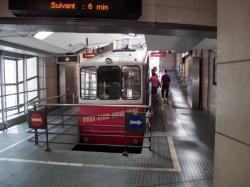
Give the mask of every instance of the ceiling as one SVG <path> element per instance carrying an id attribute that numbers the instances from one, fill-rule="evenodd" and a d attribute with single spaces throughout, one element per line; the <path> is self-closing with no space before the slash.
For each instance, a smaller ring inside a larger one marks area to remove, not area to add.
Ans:
<path id="1" fill-rule="evenodd" d="M 177 53 L 189 51 L 191 49 L 216 49 L 216 27 L 195 25 L 167 23 L 147 22 L 130 20 L 88 19 L 75 19 L 61 18 L 63 19 L 51 18 L 0 18 L 0 50 L 7 50 L 12 52 L 16 52 L 24 54 L 47 55 L 52 55 L 69 53 L 73 53 L 87 47 L 92 48 L 99 47 L 113 42 L 119 40 L 129 39 L 135 43 L 138 42 L 145 42 L 149 50 L 169 50 Z M 36 39 L 32 36 L 39 31 L 52 31 L 55 32 L 43 41 Z M 138 33 L 137 37 L 131 37 L 126 33 Z M 140 33 L 145 35 L 139 35 Z"/>
<path id="2" fill-rule="evenodd" d="M 131 36 L 127 34 L 111 34 L 89 33 L 66 33 L 60 32 L 54 33 L 43 40 L 40 40 L 33 37 L 36 32 L 0 32 L 0 49 L 5 50 L 12 52 L 17 52 L 17 49 L 25 51 L 26 50 L 30 50 L 32 53 L 32 49 L 39 51 L 43 54 L 57 54 L 74 53 L 82 49 L 88 48 L 91 49 L 106 46 L 115 41 L 124 40 L 129 40 L 134 43 L 140 42 L 145 43 L 144 35 Z"/>
<path id="3" fill-rule="evenodd" d="M 146 43 L 148 50 L 169 50 L 178 53 L 189 51 L 191 49 L 216 49 L 216 27 L 193 25 L 162 23 L 152 23 L 139 21 L 123 20 L 110 20 L 84 19 L 77 19 L 35 18 L 0 18 L 0 50 L 3 50 L 25 54 L 42 55 L 53 55 L 69 53 L 73 53 L 82 49 L 89 48 L 97 48 L 120 40 L 129 39 L 131 43 L 142 42 Z M 35 39 L 33 35 L 39 31 L 53 31 L 54 33 L 44 40 Z M 126 33 L 137 33 L 137 37 L 130 36 Z M 140 36 L 139 33 L 145 34 Z"/>
<path id="4" fill-rule="evenodd" d="M 51 35 L 44 40 L 40 40 L 33 37 L 36 32 L 14 32 L 0 31 L 0 50 L 3 50 L 25 54 L 40 55 L 53 55 L 69 53 L 74 53 L 83 49 L 88 48 L 92 49 L 104 46 L 114 42 L 115 41 L 128 40 L 134 44 L 139 43 L 146 43 L 147 47 L 149 51 L 162 50 L 168 50 L 173 51 L 176 53 L 180 53 L 185 52 L 192 49 L 216 49 L 216 39 L 212 38 L 192 37 L 175 36 L 163 35 L 141 35 L 131 36 L 127 34 L 96 33 L 74 33 L 56 32 Z"/>

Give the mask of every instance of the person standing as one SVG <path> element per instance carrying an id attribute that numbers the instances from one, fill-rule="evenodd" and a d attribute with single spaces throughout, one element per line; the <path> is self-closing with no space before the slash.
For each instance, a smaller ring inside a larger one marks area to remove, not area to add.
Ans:
<path id="1" fill-rule="evenodd" d="M 171 80 L 168 74 L 167 73 L 167 69 L 164 70 L 165 74 L 161 77 L 161 82 L 162 86 L 161 90 L 162 96 L 164 103 L 169 103 L 169 97 L 168 95 L 169 91 L 169 87 Z M 165 95 L 165 99 L 164 97 Z"/>
<path id="2" fill-rule="evenodd" d="M 158 87 L 160 84 L 160 82 L 154 71 L 152 71 L 152 75 L 150 79 L 149 80 L 151 83 L 151 87 L 152 101 L 153 103 L 157 103 L 157 91 Z"/>

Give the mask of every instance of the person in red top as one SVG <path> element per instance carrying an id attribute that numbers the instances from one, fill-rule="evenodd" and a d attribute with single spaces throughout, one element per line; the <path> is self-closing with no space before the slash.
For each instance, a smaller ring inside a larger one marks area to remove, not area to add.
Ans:
<path id="1" fill-rule="evenodd" d="M 151 90 L 152 98 L 152 102 L 155 103 L 157 102 L 157 91 L 158 87 L 160 84 L 160 82 L 154 71 L 152 71 L 152 75 L 150 79 L 149 80 L 151 83 Z"/>
<path id="2" fill-rule="evenodd" d="M 169 87 L 171 80 L 168 74 L 167 75 L 167 71 L 166 68 L 164 72 L 166 73 L 161 77 L 162 90 L 161 88 L 162 97 L 164 101 L 164 103 L 168 103 L 169 101 L 168 97 Z M 165 96 L 165 97 L 167 100 L 164 99 L 164 94 Z"/>

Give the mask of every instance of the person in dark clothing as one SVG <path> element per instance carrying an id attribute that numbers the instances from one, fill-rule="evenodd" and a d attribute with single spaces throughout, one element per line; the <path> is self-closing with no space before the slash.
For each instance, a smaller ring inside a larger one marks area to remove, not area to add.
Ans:
<path id="1" fill-rule="evenodd" d="M 169 98 L 168 94 L 169 90 L 169 87 L 171 80 L 168 74 L 167 75 L 167 71 L 166 68 L 164 72 L 166 73 L 161 77 L 162 90 L 161 88 L 162 97 L 164 101 L 164 103 L 168 103 L 169 101 L 168 97 Z M 165 94 L 165 99 L 164 97 Z"/>
<path id="2" fill-rule="evenodd" d="M 110 91 L 109 92 L 110 96 L 109 99 L 119 99 L 120 97 L 120 87 L 115 83 L 111 83 L 110 87 Z"/>

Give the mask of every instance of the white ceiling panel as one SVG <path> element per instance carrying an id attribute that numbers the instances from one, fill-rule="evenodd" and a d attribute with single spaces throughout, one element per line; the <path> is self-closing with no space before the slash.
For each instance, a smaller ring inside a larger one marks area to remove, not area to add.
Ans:
<path id="1" fill-rule="evenodd" d="M 44 40 L 44 42 L 64 49 L 73 52 L 75 52 L 86 47 L 92 48 L 96 48 L 99 46 L 108 45 L 106 44 L 112 43 L 116 40 L 119 40 L 127 38 L 131 38 L 132 37 L 126 34 L 109 34 L 89 33 L 54 33 Z"/>

